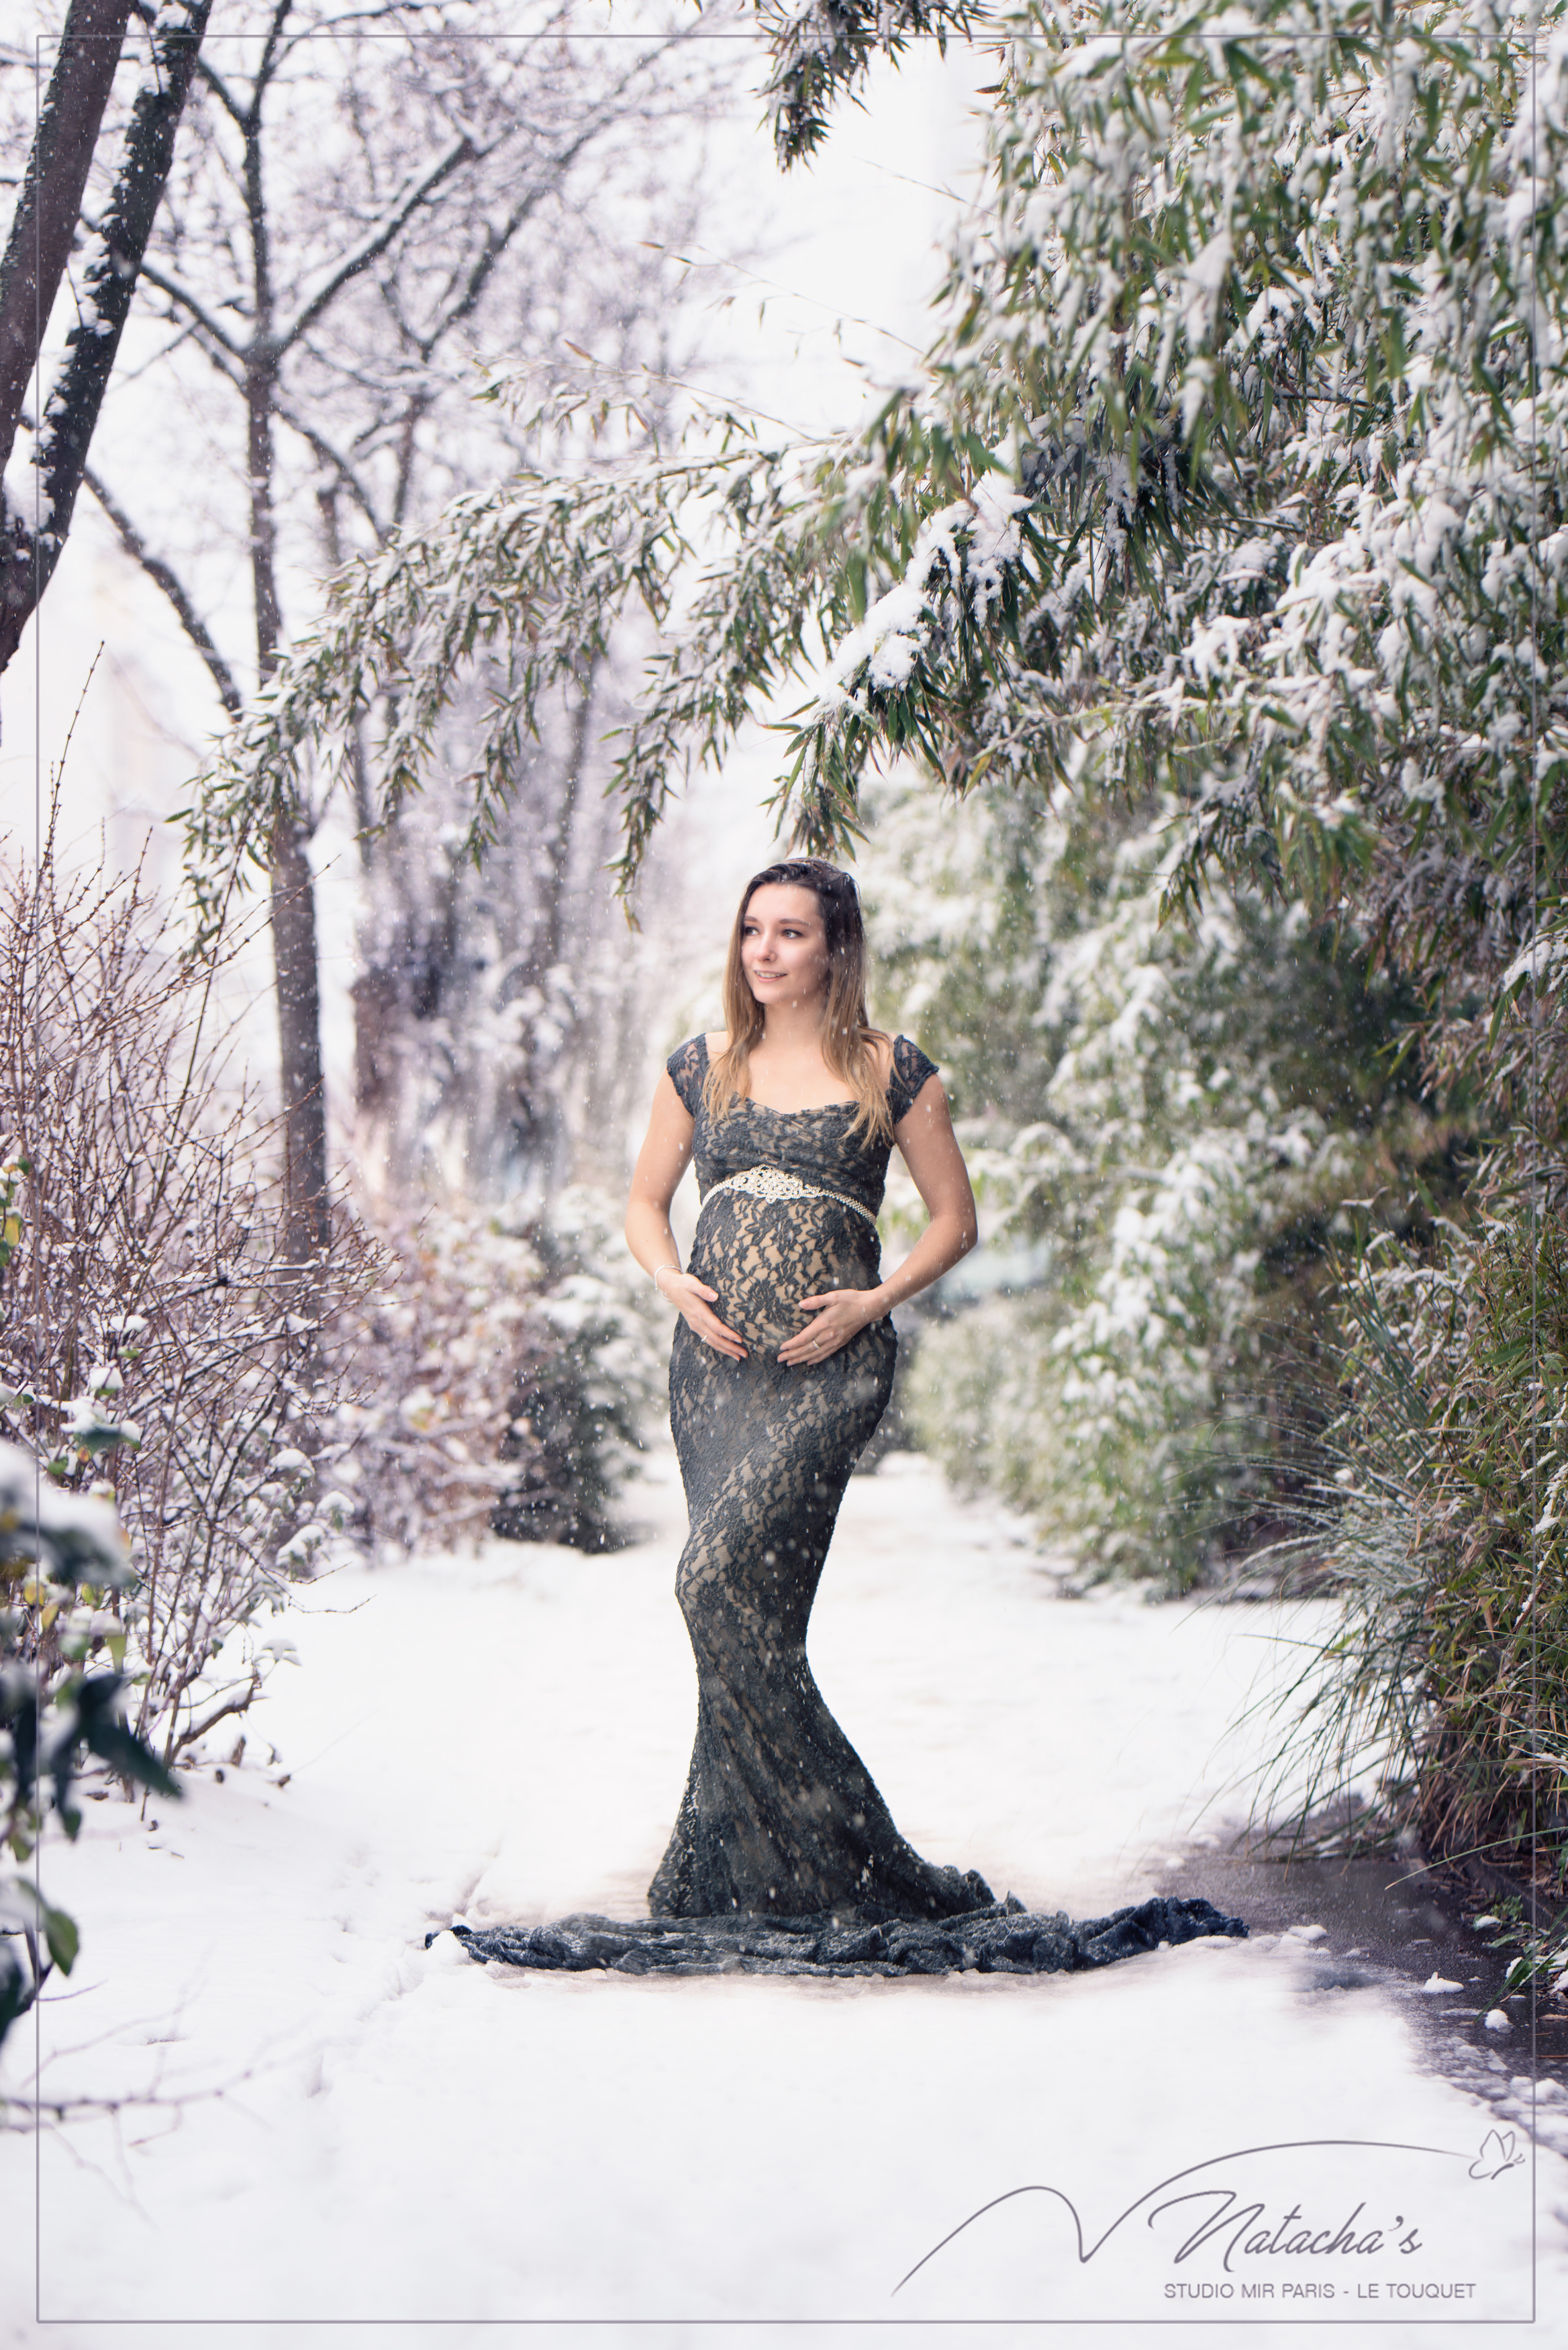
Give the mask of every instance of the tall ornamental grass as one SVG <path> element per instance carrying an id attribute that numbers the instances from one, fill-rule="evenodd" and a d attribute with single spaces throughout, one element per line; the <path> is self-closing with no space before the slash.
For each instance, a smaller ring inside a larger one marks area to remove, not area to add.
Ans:
<path id="1" fill-rule="evenodd" d="M 1337 1498 L 1303 1538 L 1320 1540 L 1345 1596 L 1341 1624 L 1307 1659 L 1290 1695 L 1293 1711 L 1280 1762 L 1303 1787 L 1307 1811 L 1354 1792 L 1366 1799 L 1377 1827 L 1414 1827 L 1431 1856 L 1501 1868 L 1551 1900 L 1568 1891 L 1568 1557 L 1563 1536 L 1568 1485 L 1568 1227 L 1561 1214 L 1521 1209 L 1469 1232 L 1445 1226 L 1436 1261 L 1423 1263 L 1391 1243 L 1377 1251 L 1345 1288 L 1345 1401 L 1328 1440 L 1340 1460 Z"/>

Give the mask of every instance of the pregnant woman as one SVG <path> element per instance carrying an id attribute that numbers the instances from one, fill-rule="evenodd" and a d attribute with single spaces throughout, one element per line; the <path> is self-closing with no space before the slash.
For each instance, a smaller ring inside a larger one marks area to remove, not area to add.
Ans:
<path id="1" fill-rule="evenodd" d="M 1012 1896 L 1000 1904 L 979 1875 L 928 1863 L 902 1838 L 859 1756 L 824 1703 L 805 1658 L 807 1622 L 846 1480 L 888 1403 L 897 1347 L 889 1312 L 952 1266 L 975 1242 L 975 1205 L 934 1066 L 906 1038 L 888 1039 L 867 1021 L 863 928 L 854 882 L 825 861 L 799 858 L 767 868 L 746 887 L 730 946 L 723 1033 L 691 1039 L 670 1058 L 635 1173 L 626 1231 L 635 1256 L 680 1313 L 670 1370 L 671 1419 L 691 1523 L 677 1583 L 698 1666 L 698 1728 L 689 1777 L 670 1842 L 649 1888 L 650 1918 L 618 1920 L 586 1913 L 533 1928 L 454 1925 L 471 1957 L 538 1969 L 865 1974 L 1077 1970 L 1213 1932 L 1245 1933 L 1204 1900 L 1157 1897 L 1095 1921 L 1028 1914 Z M 898 1271 L 883 1280 L 875 1221 L 893 1146 L 908 1163 L 929 1215 L 925 1232 Z M 682 1268 L 668 1215 L 678 1183 L 694 1158 L 702 1197 L 691 1264 Z"/>
<path id="2" fill-rule="evenodd" d="M 723 1034 L 692 1038 L 670 1057 L 634 1176 L 626 1232 L 634 1254 L 681 1315 L 670 1369 L 671 1420 L 691 1522 L 676 1586 L 698 1660 L 699 1721 L 690 1775 L 671 1843 L 649 1893 L 655 1915 L 929 1918 L 974 1912 L 993 1900 L 980 1877 L 928 1864 L 900 1836 L 864 1764 L 821 1699 L 805 1657 L 807 1622 L 846 1483 L 889 1399 L 897 1345 L 889 1313 L 954 1265 L 976 1240 L 974 1201 L 935 1066 L 907 1039 L 884 1036 L 867 1019 L 863 926 L 854 881 L 828 864 L 806 858 L 771 866 L 747 886 L 729 947 Z M 916 1247 L 892 1279 L 880 1279 L 877 1218 L 892 1146 L 898 1146 L 930 1217 Z M 672 1196 L 693 1156 L 702 1198 L 691 1265 L 682 1269 L 668 1217 Z"/>

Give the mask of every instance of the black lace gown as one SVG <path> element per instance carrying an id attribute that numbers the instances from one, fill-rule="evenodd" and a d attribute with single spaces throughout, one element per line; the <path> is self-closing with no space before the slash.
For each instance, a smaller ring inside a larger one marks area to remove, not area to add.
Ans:
<path id="1" fill-rule="evenodd" d="M 900 1835 L 864 1763 L 820 1697 L 805 1655 L 807 1624 L 846 1482 L 889 1399 L 898 1340 L 885 1318 L 818 1364 L 782 1366 L 777 1348 L 802 1323 L 798 1300 L 833 1289 L 876 1286 L 888 1142 L 852 1137 L 853 1104 L 787 1113 L 742 1100 L 714 1121 L 702 1103 L 707 1043 L 699 1035 L 670 1056 L 669 1073 L 695 1122 L 694 1159 L 702 1201 L 690 1269 L 719 1294 L 715 1310 L 748 1348 L 743 1362 L 722 1357 L 678 1323 L 670 1367 L 671 1422 L 691 1522 L 676 1583 L 698 1666 L 698 1723 L 689 1777 L 669 1847 L 649 1887 L 650 1918 L 627 1921 L 584 1915 L 533 1929 L 452 1928 L 472 1957 L 539 1969 L 862 1974 L 1079 1970 L 1203 1934 L 1247 1930 L 1204 1900 L 1160 1897 L 1089 1922 L 1028 1914 L 1013 1897 L 999 1904 L 980 1875 L 928 1863 Z M 909 1039 L 895 1042 L 888 1093 L 895 1127 L 936 1067 Z M 770 1198 L 716 1185 L 762 1170 L 813 1187 L 810 1196 Z"/>
<path id="2" fill-rule="evenodd" d="M 890 1145 L 851 1133 L 855 1104 L 785 1112 L 740 1099 L 715 1121 L 703 1105 L 707 1040 L 697 1036 L 670 1058 L 670 1076 L 695 1123 L 693 1156 L 702 1201 L 690 1270 L 719 1294 L 714 1311 L 744 1342 L 745 1360 L 725 1357 L 679 1322 L 670 1366 L 671 1423 L 691 1522 L 676 1583 L 698 1665 L 698 1725 L 690 1774 L 670 1846 L 649 1891 L 652 1912 L 675 1918 L 725 1915 L 939 1918 L 975 1911 L 993 1899 L 981 1877 L 928 1864 L 901 1837 L 865 1765 L 823 1701 L 806 1659 L 806 1627 L 845 1487 L 890 1397 L 897 1345 L 891 1320 L 875 1321 L 819 1364 L 781 1365 L 778 1347 L 804 1324 L 798 1300 L 833 1289 L 874 1287 L 880 1277 L 877 1231 Z M 903 1036 L 895 1043 L 888 1096 L 896 1126 L 935 1066 Z M 818 1186 L 815 1195 L 773 1200 L 713 1185 L 763 1168 Z"/>

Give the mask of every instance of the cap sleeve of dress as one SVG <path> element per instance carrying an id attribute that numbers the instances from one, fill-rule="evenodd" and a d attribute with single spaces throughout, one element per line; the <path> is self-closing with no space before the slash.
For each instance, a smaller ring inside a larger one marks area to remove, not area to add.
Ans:
<path id="1" fill-rule="evenodd" d="M 895 1038 L 888 1085 L 889 1103 L 893 1122 L 896 1127 L 908 1113 L 927 1080 L 938 1071 L 939 1066 L 929 1058 L 907 1035 Z"/>
<path id="2" fill-rule="evenodd" d="M 702 1035 L 685 1041 L 668 1059 L 666 1067 L 683 1106 L 694 1118 L 697 1115 L 706 1072 L 706 1039 Z"/>

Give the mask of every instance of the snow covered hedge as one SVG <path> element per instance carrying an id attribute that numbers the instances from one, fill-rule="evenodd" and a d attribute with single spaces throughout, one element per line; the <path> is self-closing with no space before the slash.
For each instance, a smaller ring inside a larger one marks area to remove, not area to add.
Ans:
<path id="1" fill-rule="evenodd" d="M 1401 1222 L 1419 1184 L 1452 1191 L 1451 1133 L 1377 1057 L 1404 1006 L 1398 988 L 1323 936 L 1303 910 L 1250 890 L 1210 890 L 1191 922 L 1160 920 L 1179 844 L 1168 804 L 1122 810 L 1085 777 L 1044 803 L 991 785 L 946 806 L 914 777 L 877 790 L 862 869 L 888 1022 L 910 1030 L 941 1060 L 978 1191 L 998 1284 L 988 1297 L 925 1330 L 913 1379 L 915 1425 L 954 1476 L 1000 1488 L 1096 1574 L 1117 1568 L 1184 1585 L 1276 1527 L 1323 1401 L 1312 1357 L 1324 1343 L 1330 1251 L 1353 1242 L 1346 1201 L 1389 1192 L 1381 1212 Z"/>
<path id="2" fill-rule="evenodd" d="M 661 1371 L 645 1290 L 604 1200 L 580 1188 L 561 1195 L 545 1222 L 454 1200 L 432 1205 L 384 1235 L 389 1261 L 378 1286 L 346 1317 L 337 1346 L 355 1391 L 339 1405 L 337 1427 L 348 1442 L 339 1473 L 354 1498 L 354 1524 L 370 1542 L 461 1547 L 492 1530 L 515 1539 L 556 1541 L 592 1551 L 618 1544 L 611 1507 L 642 1444 Z"/>

